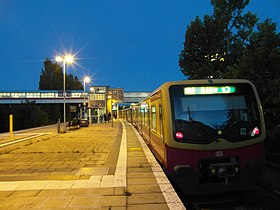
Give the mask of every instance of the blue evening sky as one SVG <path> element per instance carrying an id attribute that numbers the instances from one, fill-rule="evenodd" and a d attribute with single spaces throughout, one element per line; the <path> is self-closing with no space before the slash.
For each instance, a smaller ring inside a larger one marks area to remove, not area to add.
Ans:
<path id="1" fill-rule="evenodd" d="M 178 66 L 178 59 L 180 52 L 183 48 L 184 37 L 186 28 L 196 16 L 202 17 L 206 14 L 212 14 L 212 7 L 209 0 L 69 0 L 0 0 L 0 26 L 1 30 L 0 37 L 0 91 L 38 90 L 39 79 L 44 60 L 48 58 L 53 59 L 57 54 L 69 52 L 75 53 L 77 58 L 77 64 L 68 68 L 67 72 L 79 77 L 81 81 L 85 75 L 91 75 L 91 85 L 108 85 L 115 88 L 120 87 L 128 91 L 152 91 L 166 81 L 185 79 Z M 259 16 L 262 21 L 267 18 L 271 18 L 273 22 L 280 22 L 279 8 L 280 10 L 280 0 L 252 0 L 247 8 Z"/>

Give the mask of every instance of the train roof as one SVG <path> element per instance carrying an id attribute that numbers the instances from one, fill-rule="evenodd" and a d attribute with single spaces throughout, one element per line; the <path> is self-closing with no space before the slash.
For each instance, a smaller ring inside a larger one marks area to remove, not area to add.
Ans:
<path id="1" fill-rule="evenodd" d="M 177 85 L 184 84 L 188 85 L 192 84 L 196 85 L 200 84 L 205 85 L 221 84 L 225 84 L 230 83 L 228 84 L 237 83 L 250 83 L 253 87 L 254 85 L 249 80 L 243 79 L 204 79 L 202 80 L 188 80 L 172 81 L 166 82 L 164 83 L 154 91 L 149 95 L 151 95 L 155 94 L 157 92 L 161 89 L 165 87 L 168 87 L 172 85 Z"/>

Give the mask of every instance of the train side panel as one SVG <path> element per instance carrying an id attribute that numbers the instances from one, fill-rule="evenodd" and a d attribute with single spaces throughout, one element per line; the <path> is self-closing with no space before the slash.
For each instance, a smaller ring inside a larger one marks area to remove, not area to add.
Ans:
<path id="1" fill-rule="evenodd" d="M 162 95 L 161 91 L 158 91 L 150 97 L 150 123 L 151 139 L 150 141 L 151 147 L 154 151 L 154 153 L 161 164 L 164 165 L 166 158 L 164 138 L 163 129 L 163 123 L 162 102 Z"/>

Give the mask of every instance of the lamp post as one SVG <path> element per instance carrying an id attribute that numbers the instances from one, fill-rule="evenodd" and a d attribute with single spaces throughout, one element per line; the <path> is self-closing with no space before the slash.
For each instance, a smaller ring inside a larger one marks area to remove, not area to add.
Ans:
<path id="1" fill-rule="evenodd" d="M 93 114 L 95 117 L 95 111 L 97 106 L 97 122 L 99 125 L 100 121 L 100 115 L 99 104 L 96 103 L 96 97 L 95 99 L 96 91 L 94 87 L 90 87 L 90 93 L 93 94 L 93 108 L 94 114 Z M 105 100 L 106 102 L 106 98 L 105 96 Z"/>
<path id="2" fill-rule="evenodd" d="M 84 105 L 83 103 L 84 107 L 84 117 L 85 119 L 86 109 L 85 94 L 86 92 L 86 83 L 89 83 L 90 81 L 90 77 L 86 76 L 84 78 Z"/>
<path id="3" fill-rule="evenodd" d="M 65 127 L 66 125 L 66 104 L 65 100 L 66 94 L 66 87 L 65 89 L 66 83 L 66 63 L 70 63 L 69 64 L 73 63 L 74 59 L 74 57 L 72 55 L 68 54 L 64 56 L 58 56 L 54 59 L 58 62 L 62 62 L 63 64 L 63 100 L 64 98 L 63 107 L 63 116 L 64 128 L 67 128 Z"/>

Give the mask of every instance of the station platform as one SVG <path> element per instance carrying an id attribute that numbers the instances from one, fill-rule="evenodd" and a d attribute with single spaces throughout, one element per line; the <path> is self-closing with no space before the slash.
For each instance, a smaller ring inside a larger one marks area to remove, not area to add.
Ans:
<path id="1" fill-rule="evenodd" d="M 35 138 L 6 146 L 0 148 L 0 209 L 53 209 L 115 209 L 119 210 L 132 209 L 161 209 L 185 209 L 173 188 L 142 138 L 130 124 L 122 120 L 117 120 L 112 123 L 95 124 L 75 130 L 71 130 L 64 133 L 48 132 Z"/>

